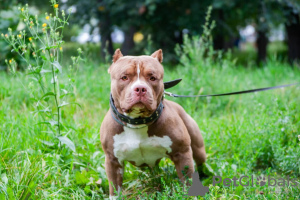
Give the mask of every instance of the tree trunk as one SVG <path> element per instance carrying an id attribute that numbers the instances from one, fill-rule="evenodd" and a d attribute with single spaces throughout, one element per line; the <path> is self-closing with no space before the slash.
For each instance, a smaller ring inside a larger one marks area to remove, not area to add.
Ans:
<path id="1" fill-rule="evenodd" d="M 292 62 L 296 61 L 300 61 L 300 25 L 299 14 L 293 14 L 293 18 L 289 24 L 286 24 L 287 39 L 288 47 L 288 51 L 289 61 Z"/>
<path id="2" fill-rule="evenodd" d="M 135 27 L 131 26 L 126 30 L 124 32 L 125 36 L 124 41 L 122 45 L 121 50 L 123 54 L 123 55 L 127 55 L 131 53 L 132 53 L 132 51 L 135 46 L 134 40 L 133 39 L 135 31 Z"/>
<path id="3" fill-rule="evenodd" d="M 112 31 L 112 26 L 109 15 L 108 14 L 104 14 L 106 15 L 100 20 L 99 26 L 101 38 L 101 57 L 104 58 L 108 55 L 105 55 L 108 53 L 111 57 L 113 54 L 113 48 L 111 35 Z"/>
<path id="4" fill-rule="evenodd" d="M 225 42 L 224 35 L 219 34 L 214 37 L 213 46 L 215 50 L 222 50 L 226 49 L 223 47 L 225 46 L 224 44 Z"/>
<path id="5" fill-rule="evenodd" d="M 265 31 L 260 31 L 259 29 L 257 36 L 256 44 L 257 46 L 257 61 L 259 65 L 261 62 L 265 62 L 266 61 L 267 53 L 267 49 L 268 39 L 266 35 Z"/>
<path id="6" fill-rule="evenodd" d="M 220 10 L 216 10 L 217 22 L 218 29 L 214 30 L 215 34 L 213 38 L 213 46 L 215 50 L 224 50 L 225 48 L 225 36 L 226 32 L 225 32 L 224 28 L 220 22 L 224 22 L 224 14 L 223 10 L 219 9 Z"/>

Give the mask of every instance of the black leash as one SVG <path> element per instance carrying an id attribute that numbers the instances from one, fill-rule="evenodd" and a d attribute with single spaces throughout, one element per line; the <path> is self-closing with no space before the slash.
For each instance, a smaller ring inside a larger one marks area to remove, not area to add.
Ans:
<path id="1" fill-rule="evenodd" d="M 300 84 L 300 83 L 294 83 L 292 84 L 282 85 L 270 87 L 261 88 L 248 90 L 233 92 L 219 94 L 201 95 L 184 95 L 172 94 L 174 93 L 164 91 L 165 94 L 172 97 L 205 97 L 222 96 L 234 95 L 241 94 L 250 93 L 263 91 L 270 90 L 274 89 L 287 87 L 295 85 Z M 165 89 L 171 88 L 172 87 L 178 84 L 182 79 L 176 79 L 176 80 L 163 83 L 165 84 Z"/>
<path id="2" fill-rule="evenodd" d="M 111 113 L 114 120 L 121 125 L 130 128 L 142 128 L 145 126 L 141 127 L 136 127 L 133 125 L 146 125 L 147 127 L 147 124 L 154 123 L 160 116 L 164 108 L 162 101 L 160 103 L 158 107 L 154 113 L 149 117 L 143 118 L 132 119 L 118 112 L 118 111 L 114 104 L 114 101 L 111 94 L 110 96 L 110 101 Z M 203 97 L 222 96 L 235 95 L 240 94 L 256 92 L 270 90 L 274 89 L 287 87 L 295 85 L 300 84 L 300 83 L 294 83 L 292 84 L 282 85 L 278 86 L 262 88 L 234 92 L 218 94 L 206 95 L 179 95 L 164 91 L 164 95 L 165 94 L 172 97 Z M 164 83 L 164 89 L 167 89 L 173 87 L 179 83 L 182 79 L 175 79 L 177 80 L 169 81 Z"/>

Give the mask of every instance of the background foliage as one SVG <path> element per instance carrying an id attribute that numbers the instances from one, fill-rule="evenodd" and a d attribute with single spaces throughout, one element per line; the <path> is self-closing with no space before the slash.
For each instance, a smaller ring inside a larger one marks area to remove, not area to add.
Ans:
<path id="1" fill-rule="evenodd" d="M 110 64 L 99 58 L 99 44 L 80 45 L 68 42 L 63 44 L 63 52 L 64 58 L 60 64 L 63 70 L 67 70 L 72 61 L 68 58 L 76 53 L 78 46 L 82 48 L 87 62 L 79 65 L 74 80 L 72 98 L 82 105 L 82 109 L 78 109 L 75 105 L 66 106 L 61 116 L 67 129 L 72 131 L 67 136 L 76 146 L 75 150 L 58 145 L 53 145 L 53 139 L 46 126 L 36 125 L 35 106 L 28 86 L 33 81 L 24 70 L 17 70 L 18 76 L 13 76 L 5 71 L 0 72 L 0 199 L 108 199 L 108 183 L 104 169 L 104 154 L 100 144 L 99 133 L 101 122 L 109 107 L 110 80 L 107 71 Z M 165 81 L 183 77 L 182 82 L 170 91 L 179 94 L 211 94 L 299 82 L 300 72 L 296 64 L 292 67 L 287 61 L 276 54 L 274 49 L 288 49 L 283 43 L 273 43 L 268 46 L 269 57 L 261 68 L 257 67 L 253 48 L 245 52 L 230 50 L 225 52 L 217 51 L 216 41 L 226 40 L 231 37 L 224 33 L 223 29 L 232 29 L 232 35 L 236 34 L 235 27 L 240 19 L 245 24 L 249 21 L 256 23 L 260 20 L 262 5 L 274 12 L 267 23 L 267 27 L 276 26 L 275 16 L 279 16 L 283 23 L 289 25 L 290 17 L 285 18 L 285 6 L 294 8 L 292 13 L 297 15 L 299 8 L 298 1 L 259 1 L 253 1 L 246 4 L 239 1 L 213 1 L 210 19 L 216 21 L 204 23 L 205 19 L 202 9 L 207 10 L 207 3 L 197 4 L 193 1 L 181 4 L 177 1 L 102 1 L 69 1 L 65 3 L 80 5 L 74 15 L 82 19 L 75 21 L 78 25 L 91 21 L 91 16 L 99 18 L 100 31 L 112 31 L 114 26 L 118 26 L 129 36 L 125 42 L 132 42 L 132 35 L 138 31 L 146 35 L 141 43 L 133 43 L 138 52 L 152 53 L 155 47 L 163 47 L 164 57 L 177 58 L 177 64 L 165 63 Z M 208 156 L 207 163 L 216 174 L 226 178 L 239 177 L 243 175 L 265 176 L 300 178 L 300 142 L 298 138 L 300 127 L 299 86 L 288 88 L 244 95 L 213 98 L 170 99 L 179 103 L 196 121 L 203 135 Z M 156 169 L 140 169 L 126 163 L 123 193 L 123 199 L 180 199 L 186 194 L 169 159 L 164 159 Z M 205 185 L 210 187 L 210 192 L 201 199 L 299 199 L 300 187 L 275 187 L 254 185 L 256 187 L 212 186 L 212 177 L 202 180 Z M 17 0 L 2 5 L 0 12 L 7 18 L 1 18 L 1 31 L 6 32 L 7 25 L 16 30 L 20 23 L 18 14 L 6 14 L 14 11 L 13 5 L 17 6 Z M 23 65 L 4 43 L 1 44 L 6 53 L 0 58 L 15 58 L 18 67 Z M 40 13 L 49 11 L 45 5 L 39 1 L 34 2 Z M 106 53 L 118 45 L 108 43 L 104 40 Z M 189 28 L 189 34 L 182 34 L 182 28 Z M 61 75 L 63 80 L 69 80 L 68 75 Z M 218 39 L 218 33 L 223 33 L 224 38 Z"/>
<path id="2" fill-rule="evenodd" d="M 216 25 L 218 28 L 213 31 L 214 41 L 214 48 L 224 50 L 231 49 L 237 46 L 238 42 L 243 40 L 239 34 L 239 29 L 250 24 L 255 27 L 257 36 L 256 46 L 258 55 L 254 58 L 259 62 L 264 61 L 268 58 L 267 51 L 267 47 L 269 43 L 268 37 L 274 28 L 284 27 L 287 49 L 286 55 L 291 63 L 300 58 L 300 22 L 299 18 L 300 4 L 298 0 L 257 0 L 246 2 L 239 0 L 226 1 L 218 0 L 204 0 L 202 1 L 190 0 L 184 2 L 175 0 L 133 0 L 127 1 L 121 0 L 93 0 L 89 1 L 75 0 L 59 2 L 61 9 L 74 8 L 74 11 L 70 28 L 66 33 L 66 39 L 71 39 L 71 35 L 67 33 L 78 34 L 80 28 L 84 27 L 88 24 L 91 27 L 90 34 L 97 28 L 101 37 L 100 53 L 104 59 L 107 52 L 110 56 L 113 52 L 114 46 L 112 42 L 111 33 L 117 28 L 124 32 L 124 41 L 121 45 L 124 55 L 140 53 L 146 48 L 156 49 L 161 48 L 167 53 L 166 60 L 173 61 L 178 61 L 175 55 L 174 48 L 176 43 L 182 44 L 184 33 L 188 32 L 189 36 L 199 35 L 203 33 L 203 25 L 205 21 L 205 11 L 210 4 L 213 8 L 212 15 L 212 19 L 216 21 Z M 4 1 L 0 8 L 1 12 L 10 10 L 20 3 L 27 3 L 27 1 L 21 0 Z M 30 0 L 31 4 L 43 12 L 50 11 L 46 4 L 36 0 Z M 142 34 L 144 38 L 138 42 L 134 41 L 134 37 L 137 33 Z M 4 25 L 0 26 L 1 33 L 6 29 Z M 151 37 L 152 42 L 149 47 L 148 37 Z"/>

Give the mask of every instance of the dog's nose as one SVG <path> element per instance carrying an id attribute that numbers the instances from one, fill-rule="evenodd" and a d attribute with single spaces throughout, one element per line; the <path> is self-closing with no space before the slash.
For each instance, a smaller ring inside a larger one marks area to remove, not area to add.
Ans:
<path id="1" fill-rule="evenodd" d="M 147 90 L 144 86 L 140 85 L 138 85 L 134 87 L 134 91 L 137 95 L 138 96 L 144 96 L 146 94 Z"/>

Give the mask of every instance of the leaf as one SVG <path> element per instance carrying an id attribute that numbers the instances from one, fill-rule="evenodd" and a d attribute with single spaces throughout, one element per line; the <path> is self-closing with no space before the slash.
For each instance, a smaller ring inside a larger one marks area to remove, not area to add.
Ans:
<path id="1" fill-rule="evenodd" d="M 47 61 L 47 58 L 45 56 L 41 55 L 40 57 L 45 61 Z"/>
<path id="2" fill-rule="evenodd" d="M 31 101 L 37 102 L 38 100 L 33 97 L 29 98 Z"/>
<path id="3" fill-rule="evenodd" d="M 65 26 L 60 26 L 56 28 L 56 30 L 59 29 L 63 29 L 64 27 Z M 62 22 L 62 20 L 58 18 L 59 21 Z"/>
<path id="4" fill-rule="evenodd" d="M 71 104 L 75 104 L 79 106 L 81 108 L 82 108 L 81 105 L 75 102 L 68 103 L 64 101 L 58 106 L 60 108 L 67 105 Z"/>
<path id="5" fill-rule="evenodd" d="M 48 108 L 50 107 L 47 107 L 43 110 L 37 110 L 38 114 L 40 112 L 45 112 L 43 113 L 50 112 L 52 111 Z"/>
<path id="6" fill-rule="evenodd" d="M 39 52 L 45 50 L 45 47 L 43 47 L 39 49 L 35 52 Z M 36 40 L 40 39 L 38 37 L 34 37 L 35 41 Z"/>
<path id="7" fill-rule="evenodd" d="M 62 72 L 62 67 L 59 63 L 58 61 L 55 61 L 51 64 L 53 65 L 58 69 L 61 74 Z"/>
<path id="8" fill-rule="evenodd" d="M 12 187 L 7 187 L 7 193 L 9 198 L 7 199 L 16 199 L 14 197 L 14 193 L 12 189 L 10 188 Z"/>
<path id="9" fill-rule="evenodd" d="M 57 121 L 52 120 L 48 121 L 40 122 L 34 125 L 45 124 L 50 124 L 52 126 L 56 125 L 59 123 Z"/>
<path id="10" fill-rule="evenodd" d="M 53 85 L 56 81 L 57 83 L 57 76 L 55 76 L 54 79 L 52 77 L 51 82 Z"/>
<path id="11" fill-rule="evenodd" d="M 47 92 L 47 93 L 43 95 L 40 99 L 43 99 L 48 96 L 55 96 L 55 93 L 51 92 Z"/>
<path id="12" fill-rule="evenodd" d="M 75 96 L 75 93 L 69 92 L 70 93 L 62 94 L 60 96 L 61 99 L 67 95 L 74 96 Z"/>
<path id="13" fill-rule="evenodd" d="M 128 184 L 127 189 L 129 189 L 133 187 L 134 186 L 138 187 L 140 183 L 138 182 L 140 181 L 135 180 L 133 181 L 132 181 Z"/>
<path id="14" fill-rule="evenodd" d="M 94 159 L 95 159 L 97 155 L 101 153 L 100 151 L 96 151 L 96 153 L 95 151 L 92 157 Z"/>
<path id="15" fill-rule="evenodd" d="M 87 176 L 87 174 L 85 170 L 81 171 L 83 172 L 76 171 L 75 175 L 75 179 L 76 183 L 77 184 L 81 185 L 86 184 L 90 181 L 89 180 L 86 176 Z"/>
<path id="16" fill-rule="evenodd" d="M 59 46 L 57 45 L 51 45 L 53 46 L 48 46 L 46 49 L 48 50 L 57 48 Z"/>
<path id="17" fill-rule="evenodd" d="M 49 120 L 51 121 L 47 121 L 52 125 L 50 126 L 53 126 L 58 124 L 58 122 L 54 120 Z"/>
<path id="18" fill-rule="evenodd" d="M 61 107 L 71 104 L 64 101 L 58 106 Z"/>
<path id="19" fill-rule="evenodd" d="M 43 140 L 39 140 L 40 142 L 48 146 L 54 146 L 55 144 L 51 142 Z"/>
<path id="20" fill-rule="evenodd" d="M 237 168 L 237 165 L 236 164 L 232 164 L 231 167 L 235 172 Z"/>
<path id="21" fill-rule="evenodd" d="M 73 163 L 74 165 L 78 165 L 86 167 L 86 165 L 82 163 L 79 163 L 74 161 Z"/>
<path id="22" fill-rule="evenodd" d="M 1 179 L 4 183 L 6 186 L 8 182 L 8 179 L 6 175 L 6 173 L 2 173 L 4 174 L 1 174 Z"/>
<path id="23" fill-rule="evenodd" d="M 31 71 L 31 72 L 25 74 L 28 75 L 35 74 L 39 74 L 40 72 L 35 71 Z"/>
<path id="24" fill-rule="evenodd" d="M 101 185 L 102 181 L 101 177 L 100 179 L 97 179 L 99 180 L 95 182 L 96 184 Z"/>
<path id="25" fill-rule="evenodd" d="M 38 79 L 34 77 L 30 77 L 28 78 L 38 82 Z"/>
<path id="26" fill-rule="evenodd" d="M 49 70 L 42 69 L 40 72 L 41 74 L 46 73 L 51 73 L 53 71 Z"/>
<path id="27" fill-rule="evenodd" d="M 68 91 L 64 89 L 60 89 L 65 93 L 63 94 L 67 94 L 68 92 Z"/>
<path id="28" fill-rule="evenodd" d="M 75 145 L 74 144 L 68 137 L 64 136 L 59 136 L 61 137 L 57 137 L 60 141 L 61 143 L 66 145 L 68 147 L 74 152 L 76 152 Z"/>
<path id="29" fill-rule="evenodd" d="M 43 113 L 46 114 L 51 112 L 52 111 L 48 108 L 50 107 L 47 107 L 43 110 L 37 110 L 30 113 L 34 113 L 34 117 L 35 116 L 39 113 Z"/>

